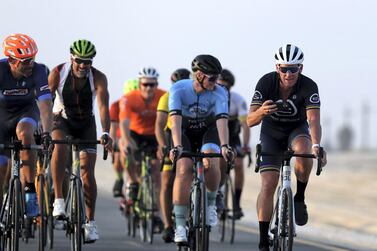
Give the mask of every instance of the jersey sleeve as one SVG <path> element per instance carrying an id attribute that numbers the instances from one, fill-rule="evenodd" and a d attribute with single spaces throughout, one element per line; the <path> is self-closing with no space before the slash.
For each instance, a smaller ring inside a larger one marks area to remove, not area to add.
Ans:
<path id="1" fill-rule="evenodd" d="M 128 96 L 124 96 L 120 99 L 119 104 L 119 120 L 121 121 L 126 119 L 130 119 L 131 109 L 130 110 L 130 105 L 127 105 L 127 103 L 130 99 L 130 97 Z"/>
<path id="2" fill-rule="evenodd" d="M 176 83 L 170 88 L 169 95 L 168 103 L 169 109 L 169 113 L 171 116 L 174 115 L 182 115 L 182 108 L 181 91 L 180 85 Z"/>
<path id="3" fill-rule="evenodd" d="M 223 118 L 228 118 L 229 110 L 229 96 L 226 90 L 222 88 L 218 88 L 218 94 L 216 98 L 215 105 L 215 113 L 216 119 Z"/>
<path id="4" fill-rule="evenodd" d="M 47 71 L 46 66 L 38 64 L 35 64 L 36 69 L 33 76 L 34 80 L 36 84 L 36 96 L 39 102 L 47 99 L 52 99 L 52 96 L 49 87 L 48 82 Z"/>
<path id="5" fill-rule="evenodd" d="M 157 108 L 157 111 L 164 112 L 168 113 L 169 111 L 169 104 L 168 106 L 169 98 L 169 93 L 166 93 L 162 95 L 159 100 Z"/>
<path id="6" fill-rule="evenodd" d="M 308 83 L 305 90 L 305 97 L 304 101 L 306 108 L 306 110 L 313 109 L 320 109 L 320 98 L 318 90 L 318 87 L 316 83 L 312 81 L 313 82 Z"/>
<path id="7" fill-rule="evenodd" d="M 111 122 L 119 122 L 119 101 L 115 101 L 117 102 L 112 103 L 110 107 L 110 118 Z"/>
<path id="8" fill-rule="evenodd" d="M 247 104 L 245 100 L 242 96 L 239 95 L 238 108 L 238 115 L 239 119 L 241 122 L 246 121 L 247 115 L 248 115 L 248 111 Z"/>
<path id="9" fill-rule="evenodd" d="M 268 92 L 266 87 L 267 85 L 265 79 L 266 79 L 264 75 L 258 82 L 255 89 L 251 103 L 251 106 L 255 105 L 260 106 L 267 100 Z"/>

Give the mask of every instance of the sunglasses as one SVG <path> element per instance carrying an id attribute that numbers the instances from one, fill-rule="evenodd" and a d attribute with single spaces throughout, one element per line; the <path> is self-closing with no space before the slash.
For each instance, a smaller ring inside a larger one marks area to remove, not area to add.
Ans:
<path id="1" fill-rule="evenodd" d="M 142 83 L 141 85 L 144 87 L 149 87 L 153 88 L 158 84 L 154 83 Z"/>
<path id="2" fill-rule="evenodd" d="M 208 78 L 208 81 L 213 82 L 215 82 L 218 78 L 218 74 L 214 75 L 208 75 L 203 73 L 204 76 Z"/>
<path id="3" fill-rule="evenodd" d="M 291 66 L 289 67 L 279 67 L 279 71 L 283 73 L 287 73 L 288 71 L 293 74 L 298 72 L 300 69 L 300 67 L 298 66 Z"/>
<path id="4" fill-rule="evenodd" d="M 81 64 L 87 65 L 91 65 L 93 63 L 93 59 L 85 59 L 77 57 L 73 57 L 74 62 L 80 65 Z"/>
<path id="5" fill-rule="evenodd" d="M 19 62 L 17 63 L 20 63 L 24 65 L 29 65 L 34 63 L 35 59 L 35 57 L 30 57 L 32 58 L 25 58 L 23 59 L 13 58 Z"/>

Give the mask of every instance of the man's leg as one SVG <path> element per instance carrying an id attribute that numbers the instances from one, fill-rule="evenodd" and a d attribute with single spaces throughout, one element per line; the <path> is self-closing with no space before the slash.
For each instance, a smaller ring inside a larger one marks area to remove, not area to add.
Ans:
<path id="1" fill-rule="evenodd" d="M 244 173 L 243 158 L 238 157 L 235 161 L 235 208 L 236 209 L 235 216 L 236 219 L 240 219 L 243 215 L 242 209 L 240 205 L 241 197 L 242 192 L 244 183 Z"/>
<path id="2" fill-rule="evenodd" d="M 95 173 L 96 153 L 90 153 L 83 151 L 80 152 L 81 175 L 83 183 L 84 190 L 84 194 L 86 206 L 86 215 L 88 221 L 94 221 L 97 193 L 97 186 L 95 177 Z"/>
<path id="3" fill-rule="evenodd" d="M 174 237 L 172 235 L 174 232 L 172 217 L 172 191 L 175 173 L 171 169 L 171 165 L 168 166 L 170 167 L 168 167 L 162 171 L 161 176 L 161 182 L 160 199 L 161 213 L 163 218 L 164 226 L 164 232 L 162 237 L 165 241 L 166 242 L 172 242 Z M 163 165 L 166 166 L 168 165 Z"/>

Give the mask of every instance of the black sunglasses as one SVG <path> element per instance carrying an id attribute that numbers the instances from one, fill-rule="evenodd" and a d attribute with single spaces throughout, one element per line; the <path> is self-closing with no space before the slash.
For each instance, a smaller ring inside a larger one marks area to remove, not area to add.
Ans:
<path id="1" fill-rule="evenodd" d="M 298 72 L 300 68 L 299 66 L 291 66 L 287 67 L 279 67 L 279 71 L 283 73 L 287 73 L 288 71 L 293 74 Z"/>
<path id="2" fill-rule="evenodd" d="M 218 75 L 212 75 L 202 74 L 209 79 L 208 80 L 208 81 L 213 82 L 217 80 L 218 79 Z"/>
<path id="3" fill-rule="evenodd" d="M 93 61 L 92 59 L 84 59 L 76 57 L 74 57 L 75 64 L 76 63 L 80 65 L 81 64 L 88 65 L 90 65 L 94 62 Z"/>
<path id="4" fill-rule="evenodd" d="M 147 87 L 151 87 L 152 88 L 156 86 L 158 84 L 154 83 L 142 83 L 142 86 Z"/>

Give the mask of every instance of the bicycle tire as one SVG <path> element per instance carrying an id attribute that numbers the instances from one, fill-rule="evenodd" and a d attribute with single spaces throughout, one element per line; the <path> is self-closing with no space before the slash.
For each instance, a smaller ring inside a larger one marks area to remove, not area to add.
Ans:
<path id="1" fill-rule="evenodd" d="M 294 225 L 293 214 L 293 207 L 292 192 L 290 188 L 287 188 L 282 190 L 282 205 L 281 214 L 282 216 L 280 221 L 278 225 L 279 225 L 279 250 L 284 251 L 292 251 L 293 244 L 294 228 L 293 223 Z"/>
<path id="2" fill-rule="evenodd" d="M 226 177 L 224 196 L 224 208 L 221 213 L 220 218 L 220 223 L 221 239 L 220 237 L 221 243 L 225 241 L 226 237 L 230 237 L 229 238 L 230 245 L 234 243 L 235 233 L 235 220 L 236 220 L 234 216 L 235 200 L 235 195 L 233 183 L 231 177 L 228 175 L 227 179 Z"/>
<path id="3" fill-rule="evenodd" d="M 71 230 L 71 250 L 74 251 L 81 251 L 82 247 L 82 216 L 80 204 L 80 200 L 81 196 L 79 187 L 80 183 L 75 180 L 74 179 L 71 193 L 71 213 L 70 217 L 71 217 L 70 221 L 72 229 Z"/>
<path id="4" fill-rule="evenodd" d="M 151 244 L 153 243 L 154 233 L 154 193 L 152 177 L 148 174 L 146 181 L 146 193 L 144 194 L 145 198 L 145 204 L 146 208 L 145 209 L 146 215 L 145 219 L 146 227 L 146 236 L 147 242 Z"/>
<path id="5" fill-rule="evenodd" d="M 54 243 L 54 218 L 52 214 L 53 210 L 53 203 L 52 203 L 54 195 L 52 191 L 51 190 L 51 183 L 52 183 L 49 177 L 47 176 L 44 189 L 45 191 L 45 203 L 47 211 L 47 227 L 46 231 L 47 237 L 47 241 L 49 249 L 53 249 Z"/>
<path id="6" fill-rule="evenodd" d="M 10 218 L 11 222 L 11 231 L 8 250 L 13 251 L 18 251 L 19 249 L 20 225 L 21 226 L 22 226 L 21 207 L 21 187 L 20 180 L 18 179 L 14 179 L 13 182 L 13 196 L 9 199 L 12 199 L 12 205 L 10 209 L 11 213 Z"/>
<path id="7" fill-rule="evenodd" d="M 39 210 L 39 224 L 37 225 L 38 233 L 38 250 L 40 251 L 44 251 L 46 243 L 46 238 L 47 230 L 46 232 L 47 224 L 46 208 L 44 191 L 45 183 L 44 176 L 40 174 L 39 176 L 38 174 L 38 188 L 39 196 L 38 200 Z"/>
<path id="8" fill-rule="evenodd" d="M 144 178 L 142 178 L 142 181 L 138 197 L 139 197 L 139 199 L 137 203 L 139 219 L 139 228 L 140 238 L 142 242 L 146 242 L 146 212 L 145 214 L 146 210 L 145 211 L 146 206 L 145 195 L 147 191 L 146 190 L 146 183 Z"/>

